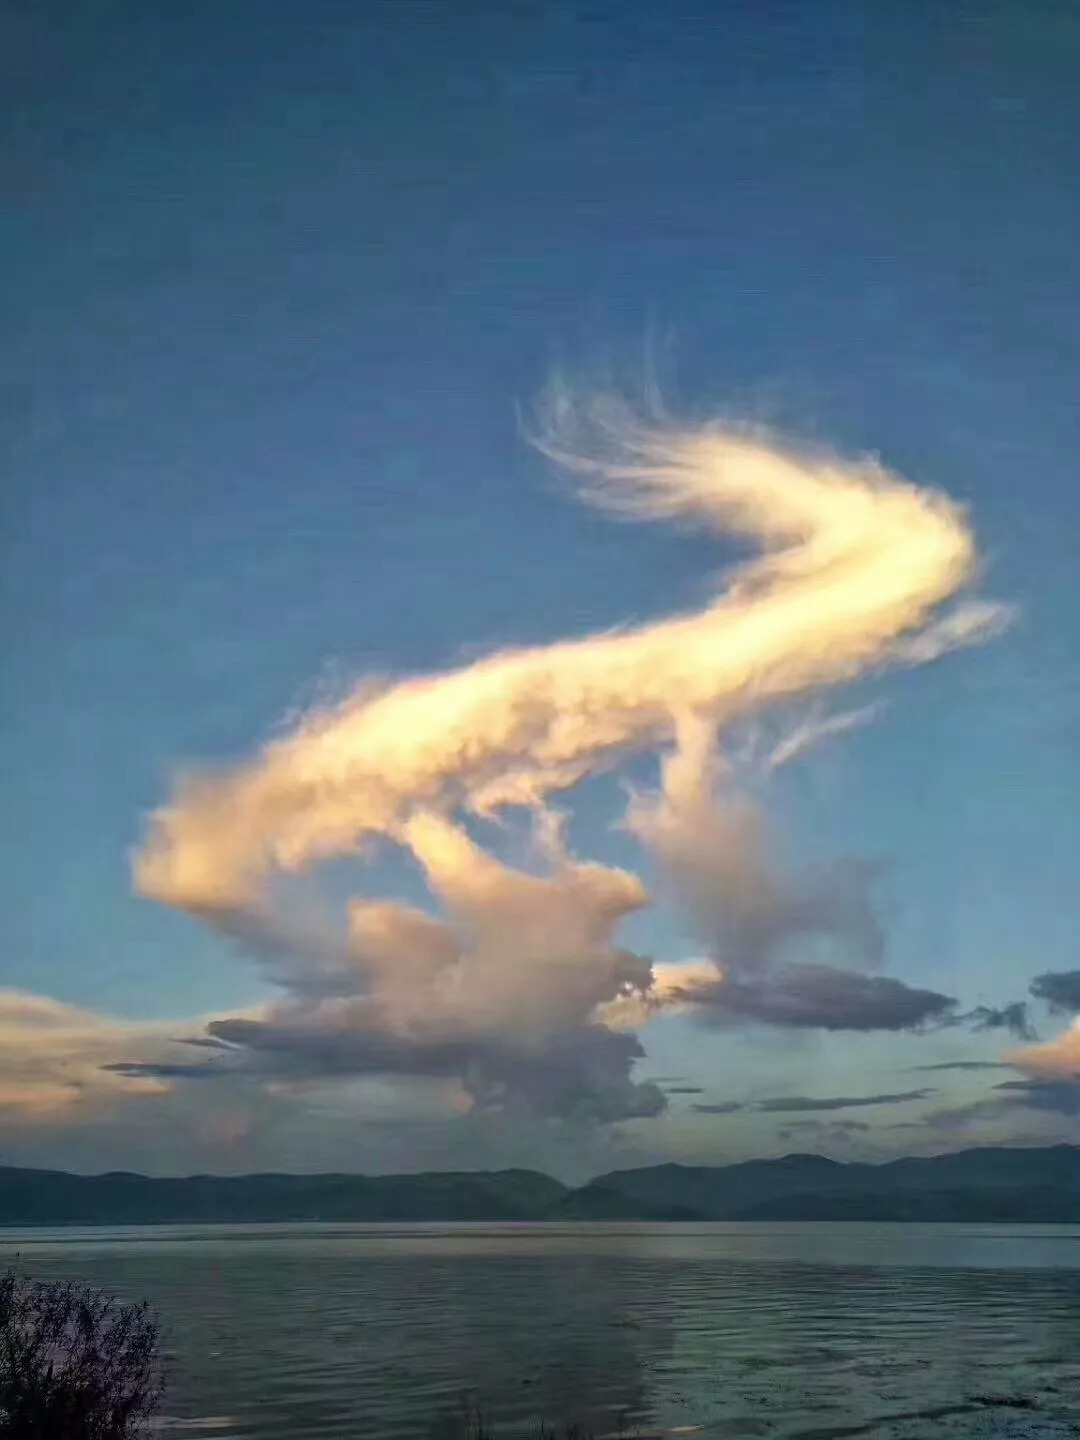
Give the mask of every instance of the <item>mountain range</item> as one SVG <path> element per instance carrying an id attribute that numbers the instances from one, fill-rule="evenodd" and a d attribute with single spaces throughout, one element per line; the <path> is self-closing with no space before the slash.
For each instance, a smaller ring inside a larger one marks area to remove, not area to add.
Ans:
<path id="1" fill-rule="evenodd" d="M 293 1222 L 610 1221 L 833 1220 L 1034 1223 L 1080 1223 L 1080 1146 L 1061 1145 L 1044 1148 L 977 1148 L 930 1157 L 909 1157 L 878 1164 L 841 1162 L 808 1153 L 708 1168 L 668 1164 L 611 1172 L 575 1189 L 534 1171 L 442 1172 L 372 1177 L 355 1174 L 267 1174 L 155 1178 L 124 1172 L 87 1176 L 47 1170 L 0 1166 L 0 1226 Z"/>

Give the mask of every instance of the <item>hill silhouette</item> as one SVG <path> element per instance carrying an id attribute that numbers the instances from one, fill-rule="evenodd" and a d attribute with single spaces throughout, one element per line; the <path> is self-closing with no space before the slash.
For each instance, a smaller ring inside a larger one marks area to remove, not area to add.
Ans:
<path id="1" fill-rule="evenodd" d="M 795 1155 L 715 1167 L 692 1167 L 670 1164 L 611 1172 L 575 1189 L 535 1171 L 445 1172 L 382 1176 L 350 1174 L 266 1174 L 154 1178 L 123 1171 L 90 1176 L 47 1170 L 0 1166 L 0 1226 L 296 1222 L 345 1222 L 834 1220 L 1080 1223 L 1080 1147 L 1062 1145 L 1044 1148 L 977 1148 L 931 1157 L 909 1157 L 879 1164 L 838 1162 L 819 1155 Z"/>

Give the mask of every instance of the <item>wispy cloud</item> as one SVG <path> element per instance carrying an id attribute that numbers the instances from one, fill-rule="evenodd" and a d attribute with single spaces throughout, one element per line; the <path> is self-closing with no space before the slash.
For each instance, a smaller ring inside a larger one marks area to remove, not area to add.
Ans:
<path id="1" fill-rule="evenodd" d="M 789 1123 L 777 1131 L 778 1137 L 784 1139 L 812 1136 L 817 1144 L 849 1140 L 852 1136 L 867 1134 L 875 1128 L 863 1122 L 849 1120 L 833 1121 L 803 1120 Z"/>
<path id="2" fill-rule="evenodd" d="M 1080 1083 L 1080 1075 L 1071 1081 L 1031 1079 L 1004 1081 L 995 1088 L 999 1091 L 1008 1092 L 1008 1098 L 1033 1108 L 1070 1116 L 1080 1115 Z"/>
<path id="3" fill-rule="evenodd" d="M 935 1073 L 953 1071 L 968 1071 L 972 1072 L 1007 1069 L 1006 1063 L 1002 1061 L 982 1060 L 965 1060 L 959 1059 L 931 1064 L 918 1065 L 907 1067 L 913 1073 Z"/>
<path id="4" fill-rule="evenodd" d="M 101 1066 L 102 1071 L 127 1077 L 165 1080 L 212 1079 L 220 1078 L 222 1072 L 211 1065 L 190 1064 L 173 1062 L 122 1061 L 108 1063 Z"/>
<path id="5" fill-rule="evenodd" d="M 937 1092 L 931 1089 L 917 1089 L 903 1092 L 874 1094 L 854 1097 L 821 1097 L 795 1096 L 770 1098 L 757 1102 L 754 1108 L 760 1112 L 769 1113 L 828 1111 L 906 1103 L 923 1100 Z"/>
<path id="6" fill-rule="evenodd" d="M 65 1112 L 76 1111 L 84 1116 L 96 1114 L 113 1099 L 134 1094 L 155 1095 L 168 1091 L 164 1069 L 185 1067 L 170 1024 L 126 1021 L 38 996 L 15 991 L 0 991 L 0 1111 L 12 1120 L 48 1124 Z"/>
<path id="7" fill-rule="evenodd" d="M 961 1018 L 977 1033 L 1004 1029 L 1020 1040 L 1033 1040 L 1038 1037 L 1031 1021 L 1026 1002 L 1016 1001 L 997 1007 L 982 1005 L 976 1007 Z"/>

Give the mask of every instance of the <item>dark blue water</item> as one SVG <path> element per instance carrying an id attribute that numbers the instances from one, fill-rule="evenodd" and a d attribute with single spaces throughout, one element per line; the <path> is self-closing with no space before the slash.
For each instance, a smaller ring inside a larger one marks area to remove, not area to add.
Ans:
<path id="1" fill-rule="evenodd" d="M 170 1362 L 169 1430 L 255 1440 L 327 1440 L 353 1436 L 405 1440 L 454 1435 L 473 1395 L 496 1434 L 516 1437 L 538 1418 L 580 1421 L 600 1435 L 698 1434 L 710 1437 L 888 1438 L 1080 1436 L 1080 1227 L 1013 1227 L 725 1224 L 693 1226 L 302 1226 L 2 1232 L 2 1262 L 19 1255 L 21 1269 L 43 1277 L 75 1277 L 153 1301 L 164 1323 Z"/>

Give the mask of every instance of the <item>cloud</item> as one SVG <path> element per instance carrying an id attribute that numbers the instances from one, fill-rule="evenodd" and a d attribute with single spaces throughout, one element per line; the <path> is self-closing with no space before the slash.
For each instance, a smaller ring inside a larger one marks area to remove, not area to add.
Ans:
<path id="1" fill-rule="evenodd" d="M 318 1074 L 319 1066 L 265 1060 L 259 1050 L 204 1034 L 177 1035 L 176 1022 L 130 1022 L 33 995 L 0 991 L 0 1146 L 8 1162 L 93 1172 L 135 1168 L 158 1174 L 279 1169 L 340 1170 L 342 1154 L 362 1157 L 362 1169 L 374 1171 L 432 1168 L 495 1168 L 508 1164 L 537 1167 L 578 1180 L 624 1159 L 619 1147 L 579 1118 L 535 1120 L 519 1113 L 510 1127 L 501 1113 L 474 1105 L 459 1083 L 435 1077 Z M 193 1018 L 191 1025 L 260 1026 L 274 1012 L 267 1006 L 242 1016 Z"/>
<path id="2" fill-rule="evenodd" d="M 889 659 L 893 644 L 918 632 L 973 573 L 976 552 L 961 512 L 943 498 L 897 480 L 875 464 L 802 459 L 713 426 L 686 433 L 650 433 L 625 423 L 615 456 L 566 450 L 567 410 L 558 405 L 546 446 L 583 475 L 599 504 L 644 518 L 694 518 L 713 528 L 750 534 L 766 552 L 705 610 L 632 630 L 493 656 L 460 670 L 381 686 L 363 684 L 342 705 L 307 716 L 292 733 L 270 743 L 254 761 L 229 773 L 191 777 L 180 785 L 170 806 L 158 812 L 134 866 L 140 892 L 208 918 L 265 917 L 266 881 L 274 866 L 292 871 L 353 850 L 363 836 L 389 836 L 411 846 L 410 820 L 454 805 L 485 814 L 513 803 L 534 804 L 622 752 L 652 749 L 672 736 L 677 713 L 708 713 L 718 724 L 829 683 L 843 682 Z"/>
<path id="3" fill-rule="evenodd" d="M 731 1101 L 727 1102 L 707 1102 L 695 1103 L 690 1107 L 695 1113 L 714 1115 L 727 1115 L 741 1111 L 746 1107 L 740 1102 Z"/>
<path id="4" fill-rule="evenodd" d="M 333 1012 L 282 1005 L 265 1020 L 222 1020 L 210 1025 L 212 1035 L 247 1053 L 249 1073 L 281 1080 L 422 1075 L 460 1081 L 478 1109 L 521 1107 L 551 1117 L 603 1123 L 658 1114 L 665 1106 L 663 1091 L 649 1083 L 636 1083 L 628 1077 L 632 1062 L 644 1054 L 636 1036 L 596 1027 L 560 1030 L 537 1038 L 532 1048 L 522 1033 L 502 1036 L 437 1034 L 399 1038 L 380 1030 L 361 1004 L 354 1012 L 336 1005 Z"/>
<path id="5" fill-rule="evenodd" d="M 685 997 L 700 1006 L 702 1014 L 715 1023 L 742 1020 L 787 1027 L 823 1029 L 829 1031 L 911 1031 L 946 1018 L 956 1003 L 951 996 L 907 985 L 893 977 L 864 975 L 830 966 L 805 964 L 774 967 L 766 974 L 744 978 L 723 973 L 709 986 L 698 986 Z"/>
<path id="6" fill-rule="evenodd" d="M 879 713 L 879 706 L 869 705 L 857 710 L 833 714 L 811 713 L 776 745 L 768 756 L 767 769 L 776 769 L 816 746 L 823 740 L 835 735 L 843 734 L 868 722 Z"/>
<path id="7" fill-rule="evenodd" d="M 600 1004 L 593 1013 L 598 1022 L 616 1030 L 639 1029 L 660 1015 L 668 1016 L 693 1013 L 696 989 L 715 980 L 717 972 L 714 961 L 693 958 L 681 961 L 653 962 L 651 983 L 646 988 L 625 990 L 613 999 Z"/>
<path id="8" fill-rule="evenodd" d="M 950 1132 L 969 1132 L 974 1127 L 989 1122 L 998 1122 L 1008 1118 L 1009 1113 L 1015 1109 L 1017 1102 L 1010 1098 L 995 1095 L 956 1105 L 945 1106 L 925 1114 L 920 1122 L 933 1130 Z"/>
<path id="9" fill-rule="evenodd" d="M 918 1089 L 905 1092 L 876 1094 L 856 1097 L 818 1097 L 798 1096 L 770 1098 L 758 1102 L 754 1108 L 760 1112 L 771 1113 L 819 1111 L 831 1111 L 854 1108 L 905 1103 L 924 1099 L 937 1092 L 930 1089 Z"/>
<path id="10" fill-rule="evenodd" d="M 720 733 L 776 704 L 811 695 L 892 663 L 917 663 L 991 633 L 1002 617 L 994 607 L 968 605 L 943 620 L 941 608 L 972 579 L 978 558 L 964 513 L 944 497 L 909 485 L 872 462 L 793 453 L 757 435 L 712 426 L 686 431 L 644 429 L 609 406 L 580 412 L 554 391 L 540 448 L 571 466 L 589 499 L 626 517 L 685 520 L 754 539 L 762 552 L 700 611 L 549 646 L 498 653 L 451 672 L 360 685 L 339 704 L 314 710 L 240 766 L 181 777 L 169 802 L 155 813 L 132 867 L 138 893 L 195 916 L 255 952 L 285 995 L 261 1015 L 214 1021 L 209 1037 L 229 1045 L 228 1069 L 286 1081 L 300 1077 L 429 1076 L 460 1084 L 476 1107 L 603 1123 L 659 1113 L 664 1092 L 632 1077 L 643 1048 L 632 1030 L 663 1010 L 692 1007 L 716 1020 L 850 1030 L 914 1029 L 948 1012 L 952 999 L 879 974 L 884 942 L 872 901 L 873 869 L 850 859 L 796 875 L 772 863 L 760 815 L 722 779 L 715 747 Z M 619 925 L 650 899 L 636 875 L 570 857 L 548 806 L 583 778 L 642 752 L 666 755 L 660 800 L 634 799 L 627 825 L 654 854 L 704 932 L 710 957 L 679 977 L 618 946 Z M 346 937 L 287 908 L 279 878 L 359 855 L 376 842 L 398 846 L 419 864 L 440 914 L 381 900 L 355 900 Z M 515 871 L 476 841 L 477 821 L 506 819 L 515 806 L 536 818 L 535 869 Z M 815 737 L 807 731 L 779 750 L 784 760 Z M 122 1077 L 146 1085 L 165 1080 L 142 1070 Z"/>
<path id="11" fill-rule="evenodd" d="M 914 1029 L 950 1017 L 957 1002 L 946 994 L 907 986 L 896 978 L 874 973 L 884 962 L 884 937 L 873 903 L 874 866 L 849 860 L 797 871 L 779 863 L 761 808 L 733 789 L 731 772 L 715 752 L 711 727 L 700 721 L 682 720 L 677 749 L 664 760 L 660 793 L 634 797 L 626 824 L 655 857 L 669 892 L 693 919 L 698 936 L 715 958 L 679 983 L 671 976 L 671 1000 L 693 1006 L 700 1018 L 712 1023 L 756 1023 L 787 1027 L 861 1031 Z M 823 952 L 822 959 L 798 959 Z"/>
<path id="12" fill-rule="evenodd" d="M 1032 1108 L 1072 1116 L 1080 1115 L 1080 1085 L 1074 1081 L 1026 1079 L 1006 1081 L 997 1086 L 996 1090 L 1009 1092 L 1009 1098 Z"/>
<path id="13" fill-rule="evenodd" d="M 973 1060 L 953 1060 L 939 1063 L 912 1066 L 908 1069 L 913 1073 L 930 1073 L 952 1071 L 973 1071 L 996 1070 L 1008 1068 L 1003 1061 Z"/>
<path id="14" fill-rule="evenodd" d="M 120 1061 L 107 1063 L 101 1066 L 102 1071 L 127 1077 L 169 1080 L 184 1079 L 208 1079 L 219 1078 L 221 1072 L 210 1065 L 189 1064 L 173 1062 Z"/>
<path id="15" fill-rule="evenodd" d="M 1036 1039 L 1036 1033 L 1030 1019 L 1026 1002 L 1016 1001 L 997 1008 L 984 1005 L 976 1007 L 965 1015 L 959 1018 L 977 1032 L 982 1032 L 1005 1029 L 1019 1039 L 1030 1040 Z"/>
<path id="16" fill-rule="evenodd" d="M 874 869 L 862 862 L 843 861 L 802 873 L 787 873 L 775 860 L 765 818 L 759 807 L 733 788 L 731 773 L 715 752 L 713 729 L 708 722 L 683 720 L 677 749 L 664 760 L 661 792 L 655 797 L 635 797 L 626 824 L 657 859 L 669 889 L 694 919 L 701 934 L 724 969 L 747 977 L 784 964 L 794 949 L 819 942 L 848 963 L 872 969 L 883 961 L 884 940 L 871 895 Z"/>
<path id="17" fill-rule="evenodd" d="M 630 1073 L 643 1052 L 637 1036 L 593 1018 L 606 1007 L 641 995 L 654 981 L 650 963 L 614 943 L 616 925 L 644 902 L 641 883 L 623 871 L 575 861 L 566 854 L 556 828 L 547 826 L 536 842 L 548 873 L 531 875 L 511 868 L 480 847 L 462 828 L 431 814 L 410 821 L 411 843 L 432 891 L 443 902 L 443 919 L 401 904 L 356 901 L 350 909 L 349 954 L 353 969 L 335 985 L 326 973 L 314 992 L 301 984 L 259 1020 L 223 1021 L 211 1027 L 210 1035 L 246 1052 L 259 1072 L 289 1078 L 301 1075 L 425 1075 L 457 1079 L 479 1108 L 501 1107 L 605 1123 L 657 1114 L 665 1107 L 663 1092 L 651 1082 L 636 1083 Z"/>
<path id="18" fill-rule="evenodd" d="M 153 1096 L 168 1090 L 162 1071 L 173 1057 L 180 1063 L 169 1023 L 124 1021 L 40 996 L 9 990 L 0 992 L 0 1111 L 16 1122 L 50 1123 L 60 1114 L 75 1111 L 84 1116 L 98 1112 L 114 1099 L 136 1095 Z"/>
<path id="19" fill-rule="evenodd" d="M 1007 1057 L 1012 1065 L 1037 1077 L 1074 1081 L 1080 1078 L 1080 1016 L 1067 1031 L 1052 1040 L 1016 1051 Z"/>
<path id="20" fill-rule="evenodd" d="M 830 1121 L 814 1120 L 802 1120 L 788 1123 L 777 1130 L 777 1139 L 785 1142 L 810 1143 L 822 1149 L 834 1147 L 846 1148 L 873 1129 L 869 1124 L 851 1120 Z"/>
<path id="21" fill-rule="evenodd" d="M 923 1123 L 933 1130 L 956 1134 L 978 1143 L 1053 1143 L 1076 1140 L 1075 1121 L 1080 1112 L 1080 1076 L 1079 1071 L 1070 1078 L 1057 1078 L 1051 1074 L 999 1082 L 990 1093 L 967 1103 L 942 1108 L 923 1117 Z"/>
<path id="22" fill-rule="evenodd" d="M 790 1123 L 778 1132 L 782 1137 L 802 1133 L 834 1135 L 845 1135 L 870 1132 L 873 1127 L 864 1122 L 847 1120 L 839 1121 L 830 1121 L 804 1120 Z"/>
<path id="23" fill-rule="evenodd" d="M 1053 1013 L 1063 1013 L 1080 1014 L 1080 970 L 1059 972 L 1046 972 L 1035 977 L 1029 988 L 1033 997 L 1044 1002 Z"/>

